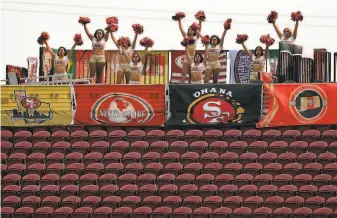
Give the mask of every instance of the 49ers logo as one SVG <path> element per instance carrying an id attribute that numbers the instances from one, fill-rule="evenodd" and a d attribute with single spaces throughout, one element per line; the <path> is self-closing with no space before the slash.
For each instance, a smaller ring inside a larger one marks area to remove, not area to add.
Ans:
<path id="1" fill-rule="evenodd" d="M 223 89 L 217 90 L 213 88 L 209 90 L 202 90 L 199 92 L 194 93 L 194 97 L 199 97 L 189 105 L 187 112 L 187 121 L 192 124 L 197 124 L 195 123 L 204 124 L 216 124 L 237 123 L 241 122 L 242 117 L 244 110 L 239 103 L 231 99 L 232 93 Z M 217 93 L 208 93 L 201 96 L 201 92 L 213 92 L 216 91 L 220 91 Z"/>
<path id="2" fill-rule="evenodd" d="M 28 97 L 24 98 L 21 102 L 21 103 L 24 108 L 31 109 L 35 109 L 39 108 L 41 104 L 40 100 L 34 97 Z"/>

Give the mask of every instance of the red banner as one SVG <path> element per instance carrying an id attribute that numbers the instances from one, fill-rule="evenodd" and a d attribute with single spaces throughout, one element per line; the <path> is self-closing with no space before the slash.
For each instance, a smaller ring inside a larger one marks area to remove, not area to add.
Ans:
<path id="1" fill-rule="evenodd" d="M 257 127 L 289 126 L 294 125 L 307 125 L 315 124 L 322 125 L 337 124 L 337 99 L 336 95 L 337 91 L 337 84 L 264 84 L 265 93 L 264 108 L 267 112 L 265 117 L 257 124 Z"/>
<path id="2" fill-rule="evenodd" d="M 173 83 L 179 83 L 182 75 L 183 61 L 183 60 L 185 56 L 185 51 L 183 50 L 173 50 L 175 51 L 171 51 L 171 78 L 170 82 Z M 221 66 L 221 71 L 219 75 L 218 83 L 226 83 L 227 63 L 227 51 L 221 51 L 219 58 Z M 185 83 L 187 83 L 189 78 L 189 76 L 187 73 Z M 202 54 L 204 54 L 204 51 L 196 51 Z M 209 82 L 209 83 L 213 83 L 212 78 Z"/>
<path id="3" fill-rule="evenodd" d="M 75 85 L 74 87 L 76 99 L 76 111 L 74 119 L 74 124 L 85 124 L 98 125 L 105 124 L 117 126 L 162 126 L 165 121 L 165 85 Z"/>

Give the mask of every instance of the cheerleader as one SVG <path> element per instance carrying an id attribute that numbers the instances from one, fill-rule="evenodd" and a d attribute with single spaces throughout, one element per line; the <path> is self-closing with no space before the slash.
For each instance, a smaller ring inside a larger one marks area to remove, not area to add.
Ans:
<path id="1" fill-rule="evenodd" d="M 105 53 L 105 49 L 106 43 L 109 37 L 109 35 L 107 31 L 106 33 L 101 29 L 97 29 L 93 35 L 90 33 L 87 27 L 87 24 L 83 24 L 84 28 L 85 31 L 88 37 L 92 42 L 93 52 L 89 62 L 90 70 L 90 78 L 96 78 L 96 83 L 101 83 L 103 74 L 103 71 L 106 64 Z"/>
<path id="2" fill-rule="evenodd" d="M 187 34 L 183 28 L 183 27 L 181 19 L 178 19 L 178 23 L 180 31 L 183 37 L 186 38 L 188 37 L 190 40 L 194 40 L 194 43 L 187 46 L 188 54 L 189 52 L 189 57 L 194 57 L 196 49 L 196 44 L 197 46 L 198 39 L 202 37 L 201 34 L 202 22 L 204 21 L 200 20 L 199 21 L 199 25 L 200 29 L 195 31 L 191 27 L 191 25 L 188 29 Z M 183 60 L 183 64 L 182 75 L 180 82 L 181 84 L 184 83 L 186 76 L 186 75 L 189 71 L 190 65 L 191 60 L 188 59 L 188 56 L 185 56 Z"/>
<path id="3" fill-rule="evenodd" d="M 283 34 L 280 30 L 276 23 L 276 21 L 272 22 L 273 25 L 275 30 L 276 31 L 278 36 L 282 42 L 293 43 L 294 43 L 297 37 L 297 34 L 299 22 L 298 20 L 296 21 L 295 22 L 295 27 L 293 33 L 290 28 L 287 27 L 283 29 Z"/>
<path id="4" fill-rule="evenodd" d="M 144 53 L 143 57 L 139 57 L 141 56 L 136 52 L 133 52 L 132 56 L 130 56 L 128 54 L 124 47 L 121 47 L 125 55 L 126 59 L 129 63 L 130 72 L 129 75 L 129 80 L 128 84 L 142 84 L 141 80 L 142 78 L 142 72 L 144 67 L 143 63 L 144 65 L 147 55 L 148 51 L 148 47 L 145 47 Z"/>
<path id="5" fill-rule="evenodd" d="M 117 84 L 121 84 L 123 80 L 123 79 L 125 75 L 126 84 L 129 84 L 130 78 L 130 64 L 129 66 L 130 61 L 128 61 L 127 56 L 131 57 L 133 53 L 136 46 L 137 41 L 138 33 L 135 33 L 134 39 L 131 45 L 131 42 L 129 38 L 127 38 L 128 42 L 125 46 L 124 44 L 123 46 L 118 44 L 113 32 L 111 32 L 111 37 L 114 43 L 118 49 L 119 49 L 120 53 L 119 65 L 117 75 Z"/>
<path id="6" fill-rule="evenodd" d="M 207 62 L 206 66 L 205 83 L 208 84 L 211 77 L 213 76 L 213 83 L 216 84 L 218 83 L 218 77 L 221 70 L 221 64 L 220 66 L 219 56 L 223 46 L 224 40 L 227 30 L 225 29 L 221 37 L 221 39 L 216 35 L 211 36 L 210 41 L 210 45 L 208 48 Z"/>
<path id="7" fill-rule="evenodd" d="M 54 64 L 55 68 L 54 73 L 55 77 L 52 78 L 55 80 L 67 80 L 68 78 L 67 73 L 67 69 L 68 63 L 76 46 L 76 44 L 75 42 L 68 54 L 65 48 L 66 47 L 59 47 L 59 48 L 56 55 L 49 45 L 48 41 L 44 41 L 46 48 L 54 59 Z"/>
<path id="8" fill-rule="evenodd" d="M 208 49 L 208 45 L 206 43 L 205 52 L 205 57 L 203 57 L 201 53 L 197 52 L 195 53 L 194 57 L 191 57 L 188 48 L 188 46 L 185 47 L 186 56 L 189 61 L 190 66 L 191 84 L 202 84 L 204 83 L 203 78 L 203 72 L 204 72 L 206 68 L 205 68 L 207 56 Z"/>
<path id="9" fill-rule="evenodd" d="M 247 48 L 244 42 L 242 42 L 242 45 L 247 55 L 251 57 L 252 61 L 253 70 L 250 76 L 250 80 L 251 82 L 257 80 L 259 80 L 259 76 L 260 72 L 265 72 L 266 66 L 266 61 L 268 58 L 268 51 L 269 47 L 267 44 L 264 52 L 262 47 L 261 46 L 257 46 L 254 51 L 254 54 Z"/>

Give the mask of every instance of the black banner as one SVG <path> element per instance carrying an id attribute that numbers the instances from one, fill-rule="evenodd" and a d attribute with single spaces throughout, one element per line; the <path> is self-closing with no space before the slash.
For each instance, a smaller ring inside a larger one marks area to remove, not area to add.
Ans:
<path id="1" fill-rule="evenodd" d="M 191 85 L 170 85 L 169 87 L 170 109 L 171 115 L 166 124 L 169 125 L 211 125 L 234 124 L 250 124 L 257 123 L 260 117 L 261 103 L 261 98 L 262 84 L 220 84 L 216 85 L 212 84 L 205 84 L 201 85 L 197 84 Z"/>

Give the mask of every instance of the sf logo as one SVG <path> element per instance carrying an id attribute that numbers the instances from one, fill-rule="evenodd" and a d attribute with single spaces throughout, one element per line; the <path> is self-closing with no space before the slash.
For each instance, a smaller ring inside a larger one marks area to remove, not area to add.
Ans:
<path id="1" fill-rule="evenodd" d="M 204 115 L 204 119 L 205 119 L 207 123 L 213 123 L 211 124 L 218 123 L 222 123 L 230 117 L 230 113 L 228 112 L 223 112 L 221 109 L 221 105 L 222 107 L 221 101 L 209 101 L 211 102 L 207 102 L 203 105 Z"/>

